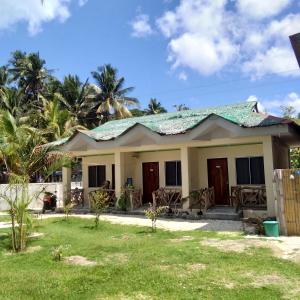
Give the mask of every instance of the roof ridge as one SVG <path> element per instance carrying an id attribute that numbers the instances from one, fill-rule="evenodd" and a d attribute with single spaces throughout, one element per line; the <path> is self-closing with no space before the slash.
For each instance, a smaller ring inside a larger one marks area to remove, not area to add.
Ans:
<path id="1" fill-rule="evenodd" d="M 171 112 L 147 115 L 135 117 L 131 117 L 123 119 L 118 119 L 109 121 L 91 130 L 92 131 L 96 131 L 101 127 L 102 129 L 104 125 L 106 127 L 112 124 L 119 123 L 120 123 L 125 120 L 127 121 L 139 123 L 140 120 L 144 120 L 144 121 L 148 120 L 170 116 L 175 116 L 173 117 L 180 116 L 189 115 L 193 113 L 198 113 L 204 112 L 202 113 L 212 110 L 219 110 L 223 108 L 233 107 L 243 107 L 247 108 L 252 109 L 257 106 L 257 101 L 245 101 L 236 103 L 231 104 L 227 104 L 218 106 L 212 106 L 201 108 L 197 108 L 186 110 Z M 218 114 L 212 111 L 211 113 L 213 113 Z"/>

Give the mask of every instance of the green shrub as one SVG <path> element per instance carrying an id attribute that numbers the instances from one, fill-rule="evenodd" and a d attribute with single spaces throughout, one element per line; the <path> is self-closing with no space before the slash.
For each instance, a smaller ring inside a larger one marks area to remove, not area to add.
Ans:
<path id="1" fill-rule="evenodd" d="M 107 207 L 108 207 L 110 198 L 108 192 L 107 192 L 103 190 L 97 190 L 99 191 L 95 191 L 90 194 L 90 201 L 91 207 L 93 212 L 95 212 L 95 228 L 98 228 L 100 216 Z"/>
<path id="2" fill-rule="evenodd" d="M 151 220 L 152 224 L 152 232 L 155 232 L 156 230 L 156 223 L 157 219 L 163 211 L 164 212 L 167 208 L 168 210 L 168 206 L 162 206 L 156 207 L 151 203 L 148 204 L 150 205 L 149 208 L 146 210 L 144 210 L 145 216 L 149 219 Z"/>

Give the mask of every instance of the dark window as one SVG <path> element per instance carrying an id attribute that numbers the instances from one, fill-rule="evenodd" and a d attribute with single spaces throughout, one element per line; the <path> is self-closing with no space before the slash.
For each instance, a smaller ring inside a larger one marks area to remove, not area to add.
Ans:
<path id="1" fill-rule="evenodd" d="M 166 186 L 181 186 L 182 182 L 181 177 L 181 161 L 167 161 L 165 164 L 165 176 Z"/>
<path id="2" fill-rule="evenodd" d="M 106 167 L 103 165 L 98 165 L 94 166 L 89 166 L 88 169 L 89 183 L 89 187 L 99 187 L 103 185 L 106 179 Z"/>
<path id="3" fill-rule="evenodd" d="M 263 157 L 246 157 L 244 158 L 237 158 L 236 161 L 236 165 L 237 183 L 238 185 L 245 184 L 265 184 L 264 169 L 264 164 Z"/>

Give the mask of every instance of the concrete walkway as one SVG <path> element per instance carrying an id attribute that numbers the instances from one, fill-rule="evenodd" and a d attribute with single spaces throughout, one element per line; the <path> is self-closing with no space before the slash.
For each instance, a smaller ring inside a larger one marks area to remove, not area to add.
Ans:
<path id="1" fill-rule="evenodd" d="M 157 228 L 173 231 L 182 231 L 199 230 L 212 231 L 233 232 L 237 232 L 242 231 L 242 222 L 238 221 L 224 220 L 192 220 L 170 219 L 158 219 L 157 222 Z M 151 221 L 143 216 L 119 215 L 107 214 L 103 214 L 99 219 L 110 222 L 114 224 L 128 225 L 147 226 L 151 226 Z M 78 214 L 74 215 L 69 215 L 73 217 L 88 218 L 94 218 L 94 214 L 83 214 L 81 215 Z M 64 217 L 64 214 L 46 214 L 41 217 L 43 218 Z"/>

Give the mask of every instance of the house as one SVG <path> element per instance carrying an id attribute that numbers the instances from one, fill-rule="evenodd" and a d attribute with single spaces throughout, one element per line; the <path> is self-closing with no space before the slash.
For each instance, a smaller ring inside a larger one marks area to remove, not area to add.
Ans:
<path id="1" fill-rule="evenodd" d="M 274 169 L 289 168 L 289 148 L 300 141 L 300 127 L 292 121 L 258 112 L 257 102 L 245 102 L 237 104 L 183 111 L 123 119 L 110 121 L 92 130 L 76 132 L 72 137 L 55 142 L 62 150 L 68 152 L 73 156 L 82 158 L 82 173 L 85 205 L 89 205 L 88 194 L 102 185 L 105 180 L 109 180 L 118 197 L 121 193 L 122 188 L 127 181 L 136 188 L 142 190 L 144 204 L 152 201 L 152 192 L 161 187 L 176 187 L 181 189 L 183 198 L 188 196 L 193 190 L 210 186 L 214 187 L 216 205 L 230 205 L 230 192 L 233 187 L 241 185 L 265 187 L 266 203 L 257 210 L 258 213 L 266 213 L 270 216 L 275 216 L 275 204 L 272 179 Z M 71 187 L 71 170 L 64 168 L 63 173 L 63 186 L 65 195 L 69 194 Z"/>

